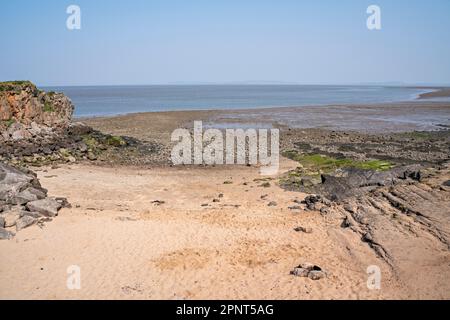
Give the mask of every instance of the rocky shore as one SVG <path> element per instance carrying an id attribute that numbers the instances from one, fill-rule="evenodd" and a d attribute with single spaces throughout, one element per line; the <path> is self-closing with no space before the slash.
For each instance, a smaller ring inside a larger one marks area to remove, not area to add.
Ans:
<path id="1" fill-rule="evenodd" d="M 46 190 L 42 188 L 33 171 L 29 169 L 44 166 L 54 166 L 65 163 L 86 162 L 108 164 L 129 164 L 144 163 L 147 156 L 157 153 L 159 146 L 155 144 L 142 142 L 133 138 L 104 134 L 82 123 L 72 123 L 72 116 L 74 107 L 70 99 L 60 93 L 42 91 L 29 81 L 0 82 L 0 239 L 11 239 L 14 235 L 13 229 L 17 231 L 37 223 L 40 225 L 56 216 L 60 208 L 69 205 L 64 198 L 48 198 Z"/>

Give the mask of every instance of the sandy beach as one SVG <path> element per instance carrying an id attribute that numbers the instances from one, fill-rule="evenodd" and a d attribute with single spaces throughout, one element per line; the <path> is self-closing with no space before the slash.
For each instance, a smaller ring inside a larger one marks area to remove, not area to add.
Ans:
<path id="1" fill-rule="evenodd" d="M 383 265 L 355 235 L 339 232 L 339 228 L 329 228 L 326 220 L 314 213 L 293 212 L 287 208 L 295 199 L 302 198 L 303 194 L 285 191 L 274 185 L 269 188 L 259 187 L 260 183 L 253 180 L 260 178 L 258 170 L 245 167 L 229 169 L 159 169 L 149 170 L 102 168 L 80 165 L 39 172 L 39 176 L 51 194 L 67 196 L 74 208 L 63 210 L 58 218 L 44 228 L 32 227 L 21 232 L 14 241 L 0 242 L 1 262 L 0 297 L 11 299 L 65 299 L 69 298 L 94 299 L 331 299 L 405 298 L 411 293 L 396 287 L 386 266 L 382 292 L 368 290 L 366 286 L 366 269 L 368 264 Z M 306 279 L 294 278 L 289 274 L 290 270 L 302 261 L 309 261 L 326 267 L 331 276 L 321 283 Z M 66 286 L 67 269 L 71 264 L 80 266 L 82 274 L 82 290 L 68 290 Z M 312 234 L 300 234 L 293 229 L 300 225 L 313 228 Z M 287 160 L 282 164 L 285 170 L 296 165 Z M 278 203 L 277 207 L 266 206 L 272 199 Z M 152 204 L 156 200 L 165 201 L 160 205 Z M 267 193 L 267 200 L 260 199 Z M 233 181 L 227 186 L 224 181 Z M 212 202 L 216 197 L 221 202 Z M 349 244 L 343 245 L 342 238 Z"/>

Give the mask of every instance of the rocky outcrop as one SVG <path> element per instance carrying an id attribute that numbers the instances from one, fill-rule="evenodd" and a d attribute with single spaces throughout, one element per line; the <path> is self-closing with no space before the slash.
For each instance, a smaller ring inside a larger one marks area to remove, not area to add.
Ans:
<path id="1" fill-rule="evenodd" d="M 4 82 L 0 83 L 0 118 L 3 128 L 2 132 L 14 133 L 19 129 L 23 130 L 10 137 L 3 135 L 7 138 L 19 139 L 23 136 L 24 137 L 30 136 L 36 133 L 40 127 L 65 128 L 70 122 L 73 113 L 74 107 L 70 99 L 61 93 L 47 92 L 37 89 L 35 85 L 28 81 L 18 81 L 14 82 Z"/>
<path id="2" fill-rule="evenodd" d="M 63 206 L 68 206 L 66 199 L 62 198 L 53 198 L 47 197 L 47 190 L 41 187 L 35 173 L 27 169 L 17 169 L 8 165 L 0 163 L 0 239 L 9 239 L 13 237 L 15 233 L 11 230 L 19 231 L 34 224 L 41 224 L 48 220 L 49 217 L 55 217 Z"/>

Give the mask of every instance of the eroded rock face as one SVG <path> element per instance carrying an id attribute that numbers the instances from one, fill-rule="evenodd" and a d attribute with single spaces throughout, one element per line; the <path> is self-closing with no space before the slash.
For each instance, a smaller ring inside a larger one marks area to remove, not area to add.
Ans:
<path id="1" fill-rule="evenodd" d="M 28 81 L 18 81 L 14 82 L 6 82 L 0 83 L 0 119 L 2 122 L 2 132 L 9 132 L 10 138 L 19 139 L 24 136 L 35 134 L 43 128 L 48 127 L 55 128 L 60 127 L 65 128 L 69 123 L 73 113 L 74 107 L 70 99 L 61 93 L 45 92 L 37 89 L 35 85 Z M 24 126 L 18 126 L 19 123 Z M 16 123 L 16 127 L 12 126 Z"/>

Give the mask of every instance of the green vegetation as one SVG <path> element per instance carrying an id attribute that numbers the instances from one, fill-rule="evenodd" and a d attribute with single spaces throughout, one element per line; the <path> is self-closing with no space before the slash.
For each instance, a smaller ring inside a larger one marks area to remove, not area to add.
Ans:
<path id="1" fill-rule="evenodd" d="M 1 121 L 9 128 L 14 122 L 15 124 L 15 119 L 11 119 L 13 118 L 6 120 Z"/>
<path id="2" fill-rule="evenodd" d="M 90 135 L 84 135 L 83 137 L 83 141 L 89 149 L 94 149 L 98 146 L 98 142 L 95 138 Z"/>
<path id="3" fill-rule="evenodd" d="M 55 111 L 53 105 L 51 103 L 47 102 L 44 103 L 44 109 L 43 107 L 44 112 L 53 112 Z"/>
<path id="4" fill-rule="evenodd" d="M 111 146 L 117 147 L 124 146 L 127 144 L 125 140 L 122 137 L 118 136 L 110 136 L 106 139 L 106 143 Z"/>
<path id="5" fill-rule="evenodd" d="M 410 132 L 402 133 L 401 135 L 407 138 L 424 139 L 429 139 L 433 137 L 433 133 L 432 132 L 416 131 L 412 131 L 414 132 Z"/>
<path id="6" fill-rule="evenodd" d="M 280 184 L 283 185 L 308 190 L 314 186 L 320 184 L 322 180 L 322 174 L 329 174 L 334 172 L 339 169 L 348 168 L 356 168 L 364 170 L 384 171 L 391 169 L 394 165 L 388 161 L 374 160 L 354 160 L 346 158 L 335 158 L 319 154 L 301 154 L 294 150 L 283 152 L 283 155 L 300 163 L 296 169 L 289 172 L 280 179 Z"/>
<path id="7" fill-rule="evenodd" d="M 356 168 L 366 170 L 384 171 L 391 169 L 394 165 L 388 161 L 376 160 L 354 160 L 346 158 L 335 158 L 318 154 L 303 155 L 295 151 L 288 151 L 282 154 L 291 159 L 299 162 L 307 175 L 313 176 L 318 174 L 331 172 L 341 168 Z"/>
<path id="8" fill-rule="evenodd" d="M 0 82 L 0 92 L 5 91 L 14 91 L 16 92 L 20 91 L 19 89 L 24 86 L 35 86 L 29 81 L 8 81 L 6 82 Z"/>

